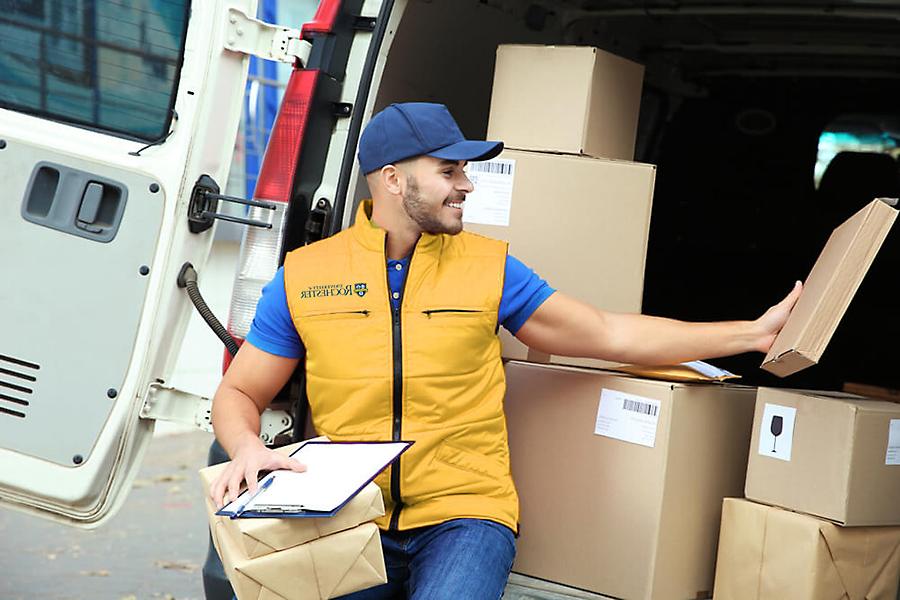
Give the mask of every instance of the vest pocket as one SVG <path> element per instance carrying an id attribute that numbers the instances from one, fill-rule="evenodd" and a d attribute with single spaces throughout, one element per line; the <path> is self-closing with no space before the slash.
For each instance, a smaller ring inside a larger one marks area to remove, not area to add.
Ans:
<path id="1" fill-rule="evenodd" d="M 351 310 L 349 311 L 332 311 L 314 312 L 298 315 L 298 320 L 309 319 L 330 319 L 353 318 L 364 318 L 370 315 L 370 310 Z"/>
<path id="2" fill-rule="evenodd" d="M 486 311 L 477 309 L 449 308 L 440 308 L 436 309 L 427 309 L 420 312 L 429 318 L 440 318 L 466 316 L 472 316 L 485 314 Z"/>

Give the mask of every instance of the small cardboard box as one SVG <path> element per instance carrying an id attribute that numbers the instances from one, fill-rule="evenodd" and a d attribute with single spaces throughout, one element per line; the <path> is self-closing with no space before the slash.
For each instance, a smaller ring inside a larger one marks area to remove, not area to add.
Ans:
<path id="1" fill-rule="evenodd" d="M 900 525 L 900 404 L 840 393 L 798 391 L 760 387 L 757 399 L 745 490 L 748 499 L 806 513 L 847 525 Z"/>
<path id="2" fill-rule="evenodd" d="M 717 541 L 723 497 L 741 496 L 756 389 L 726 384 L 687 384 L 645 379 L 599 371 L 511 362 L 506 365 L 508 388 L 506 406 L 512 471 L 521 502 L 519 547 L 513 571 L 614 597 L 637 600 L 709 597 L 712 592 Z"/>
<path id="3" fill-rule="evenodd" d="M 384 515 L 384 505 L 380 488 L 375 483 L 369 483 L 334 516 L 327 518 L 246 518 L 234 519 L 214 516 L 214 509 L 209 515 L 211 528 L 216 522 L 221 523 L 222 528 L 229 531 L 231 536 L 245 557 L 254 558 L 293 547 L 327 535 L 355 527 L 363 523 L 374 520 Z M 200 469 L 200 475 L 205 493 L 208 497 L 210 485 L 227 466 L 228 462 Z M 301 443 L 280 447 L 277 452 L 288 454 L 294 451 Z M 211 502 L 207 508 L 212 509 Z"/>
<path id="4" fill-rule="evenodd" d="M 779 376 L 784 377 L 817 363 L 896 219 L 897 211 L 877 198 L 834 230 L 805 282 L 803 291 L 784 327 L 775 340 L 761 365 L 763 369 Z"/>
<path id="5" fill-rule="evenodd" d="M 656 169 L 654 165 L 591 158 L 508 150 L 492 161 L 468 164 L 468 174 L 475 186 L 475 191 L 467 196 L 463 216 L 465 230 L 510 242 L 509 252 L 560 291 L 604 310 L 637 313 L 641 311 L 645 266 Z M 504 358 L 594 367 L 609 367 L 611 363 L 594 360 L 552 356 L 530 352 L 526 346 L 501 328 Z"/>
<path id="6" fill-rule="evenodd" d="M 487 139 L 504 141 L 508 148 L 568 153 L 627 160 L 633 160 L 644 70 L 642 65 L 596 48 L 571 46 L 502 45 L 497 50 Z"/>
<path id="7" fill-rule="evenodd" d="M 226 573 L 238 600 L 323 600 L 340 596 L 385 583 L 387 580 L 378 527 L 373 523 L 368 523 L 280 551 L 255 558 L 247 558 L 223 522 L 219 521 L 213 531 L 213 541 L 222 561 Z"/>
<path id="8" fill-rule="evenodd" d="M 334 516 L 326 518 L 246 518 L 232 519 L 215 515 L 216 509 L 208 496 L 210 485 L 228 463 L 223 463 L 200 470 L 200 474 L 206 496 L 206 505 L 212 539 L 238 600 L 256 600 L 280 598 L 287 600 L 321 600 L 339 596 L 387 582 L 378 528 L 370 521 L 384 515 L 384 508 L 381 490 L 371 482 Z M 300 445 L 294 444 L 277 449 L 282 453 L 289 454 Z"/>
<path id="9" fill-rule="evenodd" d="M 805 515 L 740 499 L 726 498 L 724 502 L 713 600 L 896 600 L 900 575 L 900 527 L 843 528 L 829 522 Z"/>

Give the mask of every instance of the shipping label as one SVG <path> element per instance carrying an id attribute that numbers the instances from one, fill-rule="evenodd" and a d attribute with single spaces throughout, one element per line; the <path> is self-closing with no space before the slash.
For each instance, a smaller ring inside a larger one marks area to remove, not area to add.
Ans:
<path id="1" fill-rule="evenodd" d="M 468 162 L 465 170 L 468 177 L 474 185 L 474 191 L 466 195 L 463 213 L 463 222 L 468 223 L 509 227 L 513 186 L 515 174 L 515 160 L 496 158 L 488 161 Z"/>
<path id="2" fill-rule="evenodd" d="M 792 441 L 797 408 L 766 403 L 764 407 L 760 429 L 758 454 L 786 461 L 791 461 Z"/>
<path id="3" fill-rule="evenodd" d="M 892 419 L 890 420 L 886 460 L 885 465 L 900 465 L 900 419 Z"/>
<path id="4" fill-rule="evenodd" d="M 654 447 L 656 437 L 661 401 L 653 399 L 609 389 L 602 389 L 595 427 L 595 434 L 649 447 Z"/>

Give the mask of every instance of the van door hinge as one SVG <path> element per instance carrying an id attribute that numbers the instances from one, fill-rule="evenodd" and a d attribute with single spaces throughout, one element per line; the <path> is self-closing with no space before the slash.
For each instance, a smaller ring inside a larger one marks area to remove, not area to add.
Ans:
<path id="1" fill-rule="evenodd" d="M 311 44 L 301 38 L 301 30 L 270 24 L 248 16 L 239 9 L 230 8 L 226 20 L 225 48 L 231 51 L 255 56 L 267 60 L 272 60 L 292 64 L 299 63 L 298 67 L 305 67 L 310 55 Z"/>
<path id="2" fill-rule="evenodd" d="M 216 219 L 269 229 L 273 226 L 270 222 L 252 220 L 216 212 L 219 200 L 274 211 L 276 207 L 275 203 L 247 199 L 219 194 L 219 186 L 209 175 L 201 175 L 192 191 L 188 211 L 189 230 L 193 233 L 200 233 L 209 229 Z"/>
<path id="3" fill-rule="evenodd" d="M 317 202 L 316 206 L 311 210 L 307 218 L 304 229 L 304 246 L 324 238 L 330 226 L 333 209 L 331 203 L 325 198 L 320 198 Z"/>
<path id="4" fill-rule="evenodd" d="M 157 383 L 152 383 L 140 411 L 140 417 L 144 419 L 166 421 L 195 426 L 203 431 L 212 432 L 211 415 L 212 399 Z M 276 438 L 291 434 L 293 427 L 293 418 L 288 411 L 267 409 L 260 415 L 260 439 L 267 444 L 273 443 Z"/>

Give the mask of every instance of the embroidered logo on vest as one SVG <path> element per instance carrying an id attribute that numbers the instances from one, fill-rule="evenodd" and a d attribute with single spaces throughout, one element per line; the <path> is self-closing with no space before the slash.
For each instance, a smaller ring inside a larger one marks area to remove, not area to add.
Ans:
<path id="1" fill-rule="evenodd" d="M 345 296 L 349 296 L 355 293 L 358 297 L 364 297 L 368 291 L 366 283 L 357 283 L 353 284 L 328 284 L 311 286 L 300 293 L 300 299 L 306 299 L 320 297 Z"/>

